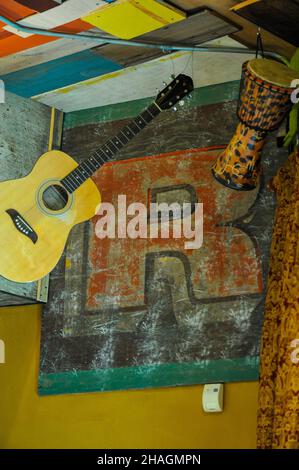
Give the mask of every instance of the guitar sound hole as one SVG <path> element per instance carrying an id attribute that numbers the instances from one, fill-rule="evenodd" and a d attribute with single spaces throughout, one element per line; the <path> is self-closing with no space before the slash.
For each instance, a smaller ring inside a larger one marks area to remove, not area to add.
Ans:
<path id="1" fill-rule="evenodd" d="M 47 208 L 53 211 L 57 211 L 61 210 L 67 205 L 68 201 L 68 194 L 66 190 L 61 186 L 53 184 L 54 185 L 49 186 L 44 192 L 42 198 L 43 202 Z"/>

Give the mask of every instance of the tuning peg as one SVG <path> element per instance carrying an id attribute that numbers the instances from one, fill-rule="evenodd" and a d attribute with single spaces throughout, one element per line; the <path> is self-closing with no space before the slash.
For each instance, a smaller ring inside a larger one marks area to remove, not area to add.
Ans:
<path id="1" fill-rule="evenodd" d="M 175 106 L 173 108 L 174 113 L 175 112 L 179 109 Z"/>
<path id="2" fill-rule="evenodd" d="M 163 85 L 164 87 L 168 85 L 167 84 L 164 80 L 163 82 Z"/>
<path id="3" fill-rule="evenodd" d="M 175 79 L 175 74 L 171 74 L 170 79 L 171 80 Z"/>
<path id="4" fill-rule="evenodd" d="M 181 107 L 184 106 L 185 102 L 184 100 L 180 100 L 179 103 L 179 104 Z"/>

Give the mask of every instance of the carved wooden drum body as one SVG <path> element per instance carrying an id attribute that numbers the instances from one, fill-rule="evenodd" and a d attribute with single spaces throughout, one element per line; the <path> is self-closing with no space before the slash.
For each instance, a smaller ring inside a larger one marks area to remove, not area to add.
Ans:
<path id="1" fill-rule="evenodd" d="M 232 189 L 241 190 L 252 190 L 257 186 L 261 172 L 260 160 L 267 133 L 277 129 L 292 106 L 291 98 L 292 86 L 292 81 L 299 78 L 298 74 L 293 70 L 282 64 L 273 60 L 265 59 L 254 59 L 244 63 L 242 69 L 242 76 L 237 113 L 240 122 L 233 137 L 224 152 L 220 154 L 212 169 L 213 175 L 219 182 Z"/>

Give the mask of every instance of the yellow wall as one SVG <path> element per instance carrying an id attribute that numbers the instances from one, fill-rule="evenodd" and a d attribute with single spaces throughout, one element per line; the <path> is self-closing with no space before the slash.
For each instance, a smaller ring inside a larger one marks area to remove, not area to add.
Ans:
<path id="1" fill-rule="evenodd" d="M 19 308 L 0 308 L 0 339 L 4 339 L 6 346 L 6 363 L 0 365 L 0 448 L 78 448 L 221 448 L 255 448 L 255 435 L 258 386 L 257 382 L 226 384 L 225 389 L 225 412 L 215 414 L 206 414 L 202 411 L 201 402 L 202 386 L 194 386 L 134 391 L 95 393 L 41 397 L 36 394 L 38 367 L 40 323 L 40 311 L 37 305 Z"/>

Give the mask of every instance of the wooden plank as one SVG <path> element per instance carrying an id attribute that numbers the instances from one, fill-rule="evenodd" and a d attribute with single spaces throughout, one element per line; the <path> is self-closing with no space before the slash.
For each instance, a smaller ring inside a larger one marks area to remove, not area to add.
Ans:
<path id="1" fill-rule="evenodd" d="M 239 30 L 238 26 L 234 25 L 223 18 L 208 10 L 203 10 L 186 18 L 186 20 L 173 24 L 150 33 L 145 34 L 135 39 L 141 42 L 146 42 L 175 44 L 197 45 L 221 37 L 231 34 Z M 113 45 L 104 45 L 97 48 L 99 54 L 103 55 L 122 64 L 126 67 L 138 64 L 160 56 L 164 55 L 163 51 L 156 49 L 148 49 L 137 47 L 128 47 Z"/>
<path id="2" fill-rule="evenodd" d="M 113 35 L 122 39 L 131 39 L 170 24 L 181 21 L 185 19 L 185 13 L 172 6 L 157 2 L 156 0 L 123 0 L 120 2 L 114 2 L 87 15 L 82 16 L 83 20 Z"/>
<path id="3" fill-rule="evenodd" d="M 47 62 L 86 50 L 94 47 L 94 41 L 90 40 L 81 40 L 75 41 L 72 39 L 60 39 L 59 43 L 51 42 L 35 47 L 4 57 L 0 58 L 0 73 L 4 75 L 10 73 Z M 56 47 L 58 43 L 60 47 Z"/>
<path id="4" fill-rule="evenodd" d="M 239 30 L 240 28 L 237 24 L 227 20 L 226 18 L 208 9 L 204 9 L 189 16 L 188 16 L 186 20 L 177 24 L 162 28 L 155 32 L 144 35 L 143 39 L 159 43 L 162 42 L 178 43 L 195 45 L 228 35 Z"/>
<path id="5" fill-rule="evenodd" d="M 249 58 L 247 54 L 230 54 L 198 53 L 194 54 L 185 52 L 178 52 L 137 66 L 128 68 L 88 80 L 35 97 L 39 101 L 67 112 L 85 109 L 149 97 L 157 95 L 157 89 L 163 88 L 163 82 L 168 82 L 171 74 L 183 71 L 192 76 L 196 88 L 240 79 L 242 63 Z M 231 67 L 226 67 L 229 61 Z M 230 44 L 234 41 L 226 41 Z"/>
<path id="6" fill-rule="evenodd" d="M 164 55 L 161 50 L 107 45 L 99 48 L 93 48 L 89 51 L 83 51 L 60 59 L 52 60 L 44 55 L 46 62 L 17 72 L 5 74 L 0 59 L 0 69 L 8 90 L 21 96 L 27 97 L 48 92 L 92 78 L 121 69 L 121 65 L 126 66 L 142 62 L 156 56 Z M 234 31 L 237 29 L 221 19 L 207 11 L 203 11 L 185 20 L 142 37 L 143 41 L 160 42 L 173 42 L 175 37 L 177 42 L 195 44 L 216 36 Z M 12 58 L 2 58 L 9 68 Z M 52 45 L 53 50 L 62 52 L 63 50 Z M 26 55 L 28 64 L 31 56 Z"/>
<path id="7" fill-rule="evenodd" d="M 55 37 L 40 36 L 36 35 L 28 37 L 25 39 L 21 37 L 11 33 L 10 36 L 0 40 L 0 57 L 4 57 L 17 52 L 27 50 L 34 47 L 54 41 L 60 40 Z M 64 25 L 58 28 L 60 32 L 65 32 L 76 33 L 88 30 L 90 26 L 80 20 L 76 20 Z"/>
<path id="8" fill-rule="evenodd" d="M 37 12 L 37 10 L 24 6 L 18 2 L 14 0 L 6 0 L 4 5 L 4 0 L 0 4 L 0 14 L 5 17 L 11 20 L 16 22 L 26 17 L 30 17 Z M 10 36 L 10 32 L 6 31 L 3 29 L 7 24 L 0 21 L 0 40 Z"/>
<path id="9" fill-rule="evenodd" d="M 39 46 L 4 57 L 0 58 L 0 71 L 3 75 L 34 66 L 92 48 L 92 52 L 113 61 L 126 67 L 147 61 L 165 54 L 159 49 L 149 49 L 137 47 L 128 47 L 113 45 L 106 45 L 98 47 L 94 47 L 94 42 L 90 40 L 82 41 L 77 41 L 65 39 L 60 39 L 59 47 L 53 42 Z M 191 44 L 199 44 L 206 41 L 229 34 L 237 30 L 237 28 L 217 17 L 213 13 L 206 11 L 202 11 L 191 16 L 184 21 L 159 30 L 152 35 L 151 33 L 142 36 L 137 39 L 141 41 L 172 42 L 183 42 Z M 99 33 L 104 35 L 104 32 L 95 29 L 90 31 Z"/>
<path id="10" fill-rule="evenodd" d="M 18 24 L 29 27 L 44 29 L 53 29 L 78 19 L 86 13 L 106 4 L 103 0 L 69 0 L 62 4 L 41 13 L 35 14 L 22 20 L 18 21 Z M 23 35 L 18 30 L 9 26 L 3 28 L 18 35 Z M 27 37 L 32 35 L 28 33 Z"/>
<path id="11" fill-rule="evenodd" d="M 93 50 L 87 50 L 64 57 L 8 74 L 1 75 L 7 90 L 24 97 L 30 97 L 34 95 L 43 93 L 80 82 L 90 78 L 120 70 L 122 66 L 113 61 L 94 53 Z"/>
<path id="12" fill-rule="evenodd" d="M 243 28 L 240 32 L 233 33 L 233 37 L 245 44 L 255 48 L 256 36 L 256 26 L 229 10 L 232 6 L 230 0 L 224 0 L 220 2 L 217 0 L 174 0 L 172 3 L 186 11 L 191 12 L 199 8 L 207 7 L 222 15 L 229 21 L 237 23 L 239 27 Z M 264 46 L 268 49 L 285 55 L 290 58 L 296 49 L 286 42 L 276 37 L 272 34 L 266 31 L 263 31 Z M 17 51 L 27 49 L 24 46 L 24 41 L 13 46 L 10 41 L 5 42 L 1 44 L 0 55 L 6 55 Z M 51 41 L 44 38 L 36 38 L 33 44 L 29 43 L 29 47 L 34 47 L 41 44 Z M 149 57 L 155 57 L 153 55 Z"/>
<path id="13" fill-rule="evenodd" d="M 0 3 L 0 14 L 5 17 L 12 20 L 13 21 L 17 21 L 33 14 L 36 13 L 36 10 L 26 7 L 22 5 L 18 2 L 14 0 L 2 0 Z M 0 28 L 4 27 L 5 25 L 4 23 L 0 21 Z M 0 29 L 0 38 L 3 31 L 3 30 Z"/>
<path id="14" fill-rule="evenodd" d="M 101 122 L 107 122 L 129 118 L 133 118 L 139 114 L 153 101 L 153 97 L 121 103 L 84 110 L 67 113 L 64 120 L 64 131 L 77 127 L 85 126 Z M 240 83 L 239 81 L 235 81 L 197 88 L 193 91 L 190 97 L 184 106 L 188 108 L 218 103 L 227 102 L 238 99 Z"/>
<path id="15" fill-rule="evenodd" d="M 50 108 L 38 103 L 18 97 L 6 91 L 5 98 L 5 105 L 0 105 L 0 116 L 1 136 L 2 144 L 0 148 L 0 156 L 2 169 L 0 179 L 2 181 L 9 179 L 19 178 L 28 174 L 31 170 L 32 166 L 39 156 L 47 149 L 48 143 L 49 128 L 51 111 Z"/>
<path id="16" fill-rule="evenodd" d="M 36 297 L 37 295 L 37 283 L 29 283 L 25 284 L 15 283 L 11 282 L 0 276 L 0 308 L 5 306 L 20 305 L 25 305 L 37 303 Z"/>

